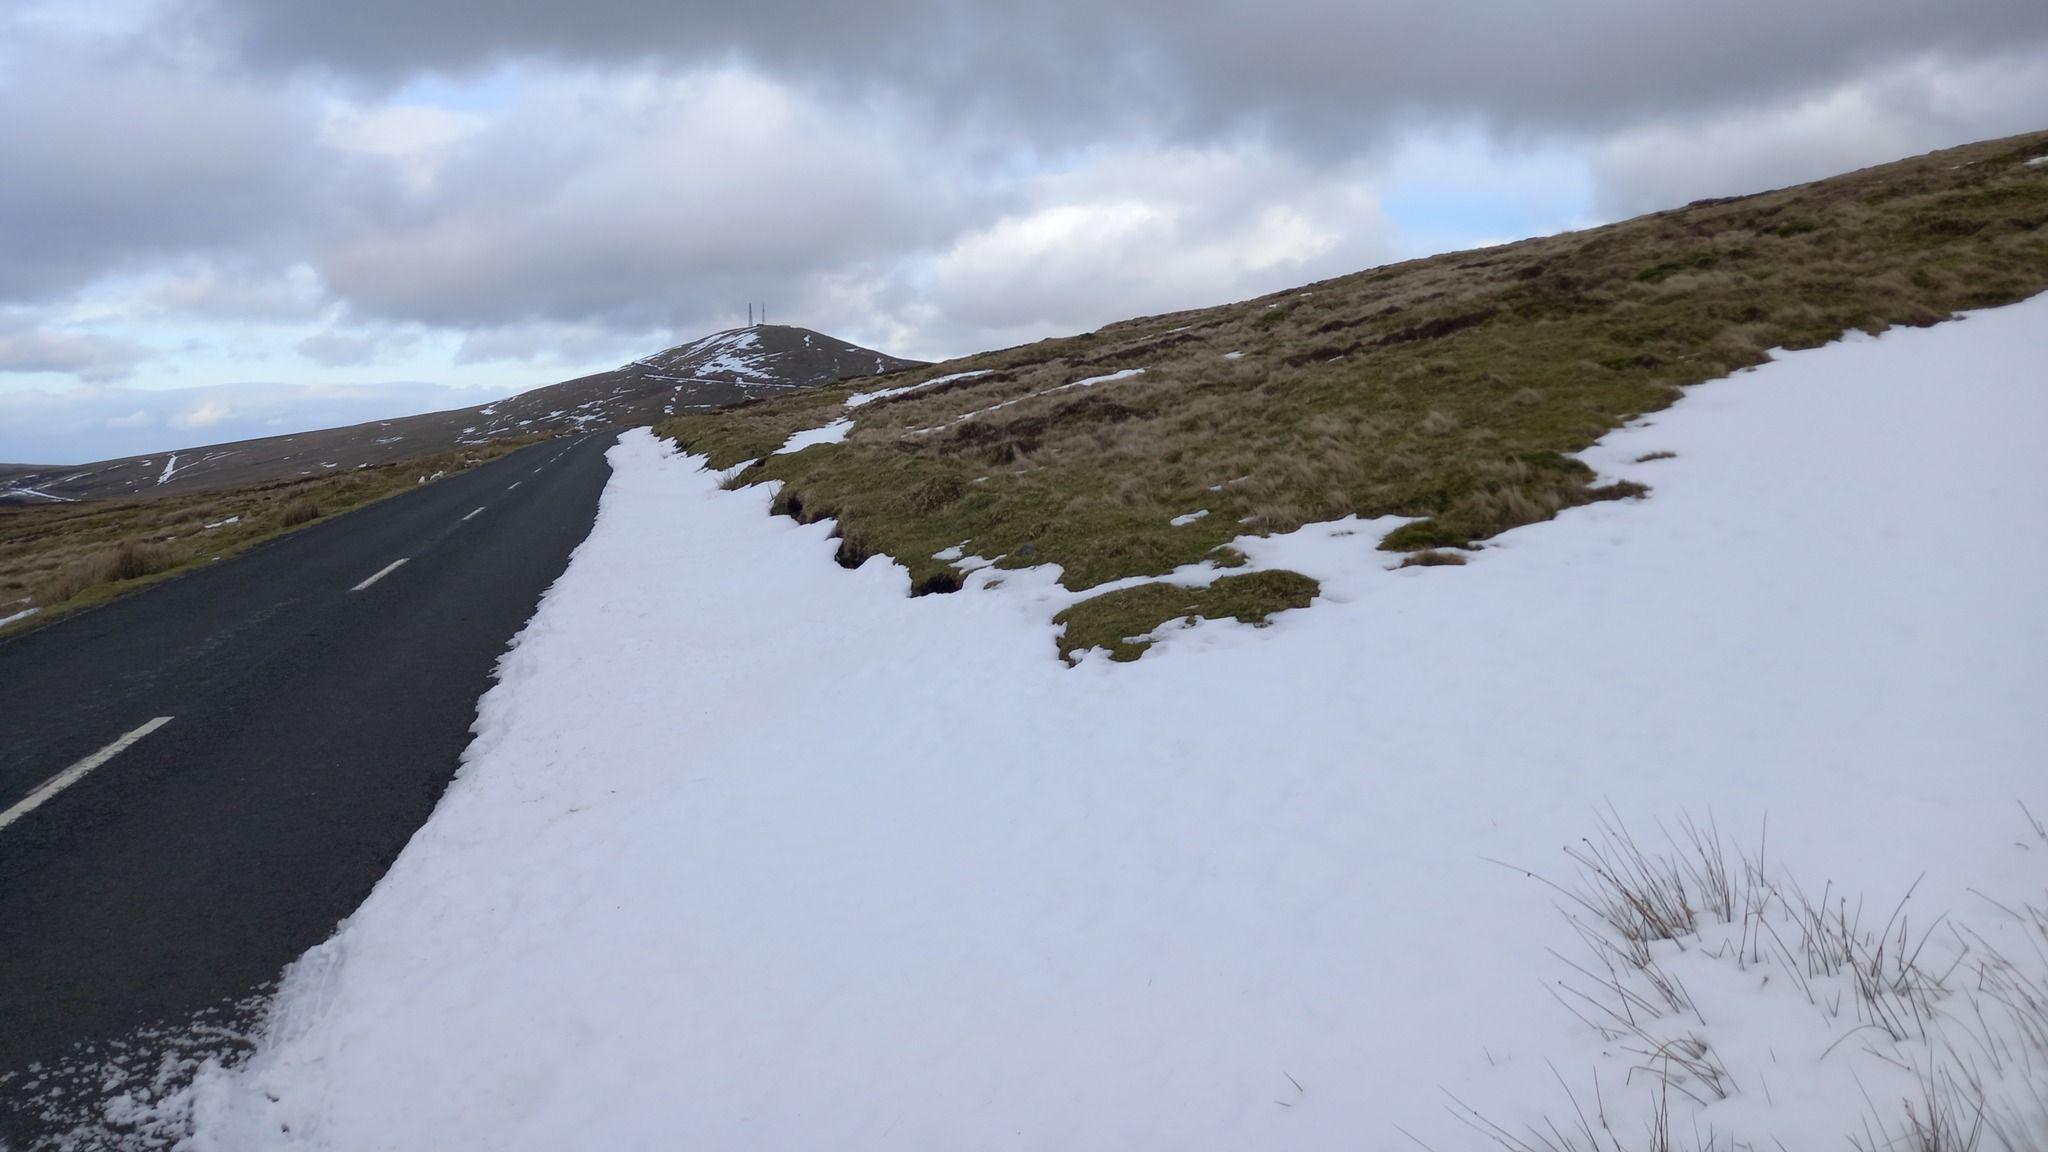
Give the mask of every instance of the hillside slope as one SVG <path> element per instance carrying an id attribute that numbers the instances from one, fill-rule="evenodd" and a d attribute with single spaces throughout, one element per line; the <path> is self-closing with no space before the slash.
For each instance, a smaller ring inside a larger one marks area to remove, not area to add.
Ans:
<path id="1" fill-rule="evenodd" d="M 1321 581 L 1325 598 L 1261 631 L 1224 621 L 1176 630 L 1139 666 L 1055 663 L 1050 615 L 1075 597 L 1047 569 L 972 573 L 960 594 L 911 599 L 894 564 L 838 570 L 829 526 L 768 517 L 769 488 L 720 491 L 719 476 L 636 431 L 620 440 L 596 525 L 503 663 L 457 780 L 365 904 L 288 973 L 252 1059 L 153 1100 L 192 1110 L 195 1149 L 782 1149 L 1279 1150 L 2039 1148 L 2048 1039 L 2048 858 L 2015 799 L 2042 813 L 2048 526 L 2038 484 L 2048 297 L 1930 328 L 1842 341 L 1709 385 L 1653 423 L 1613 432 L 1586 456 L 1597 469 L 1657 479 L 1655 500 L 1598 504 L 1507 534 L 1460 569 L 1389 571 L 1376 542 L 1396 520 L 1323 524 L 1244 546 Z M 1559 847 L 1650 888 L 1662 939 L 1576 868 Z M 1982 1140 L 1929 1143 L 1900 1133 L 1935 1108 L 1981 1130 Z"/>
<path id="2" fill-rule="evenodd" d="M 1163 584 L 1131 589 L 1111 583 L 1181 572 L 1204 579 L 1241 560 L 1230 541 L 1352 515 L 1410 519 L 1384 539 L 1385 548 L 1451 564 L 1492 535 L 1589 501 L 1642 494 L 1640 485 L 1608 485 L 1572 456 L 1630 419 L 1668 406 L 1687 386 L 1766 362 L 1774 348 L 1811 348 L 1852 330 L 1933 324 L 1961 309 L 2007 304 L 2048 288 L 2048 132 L 1934 153 L 1793 188 L 1691 205 L 1599 228 L 1391 265 L 1236 304 L 1120 322 L 1094 332 L 940 363 L 872 399 L 835 387 L 724 413 L 679 416 L 659 430 L 722 469 L 753 462 L 733 483 L 783 482 L 776 510 L 803 519 L 836 518 L 846 564 L 883 552 L 907 565 L 919 590 L 949 591 L 979 556 L 1006 568 L 1056 562 L 1069 589 L 1113 587 L 1069 618 L 1114 641 L 1188 613 L 1253 618 L 1306 601 L 1298 583 L 1217 581 L 1205 606 Z M 836 442 L 778 454 L 793 432 L 849 420 Z"/>
<path id="3" fill-rule="evenodd" d="M 765 325 L 716 333 L 609 371 L 535 389 L 489 404 L 348 426 L 70 466 L 0 465 L 0 503 L 45 503 L 116 497 L 149 497 L 219 489 L 380 465 L 500 439 L 647 424 L 677 413 L 715 409 L 750 399 L 853 377 L 870 376 L 920 365 L 800 327 Z"/>

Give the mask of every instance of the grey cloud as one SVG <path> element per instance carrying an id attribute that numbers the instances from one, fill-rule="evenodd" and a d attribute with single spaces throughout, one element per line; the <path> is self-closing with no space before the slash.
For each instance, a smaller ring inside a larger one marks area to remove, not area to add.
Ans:
<path id="1" fill-rule="evenodd" d="M 789 299 L 794 282 L 824 269 L 941 240 L 960 225 L 954 167 L 925 167 L 944 159 L 871 123 L 838 116 L 746 74 L 728 70 L 682 78 L 634 77 L 623 95 L 589 82 L 565 81 L 543 91 L 459 147 L 405 221 L 364 229 L 331 244 L 318 260 L 326 282 L 361 314 L 462 328 L 515 322 L 600 322 L 622 330 L 663 328 L 753 299 Z"/>
<path id="2" fill-rule="evenodd" d="M 1591 149 L 1597 206 L 1604 217 L 1627 217 L 1704 197 L 1745 193 L 1824 177 L 1850 169 L 1976 139 L 2041 129 L 2048 106 L 2048 55 L 2022 51 L 1963 64 L 1928 59 L 1824 90 L 1793 103 L 1752 105 L 1716 115 L 1676 118 L 1629 127 L 1598 140 Z"/>
<path id="3" fill-rule="evenodd" d="M 458 71 L 508 59 L 695 64 L 738 57 L 797 82 L 903 95 L 926 108 L 991 116 L 1057 142 L 1083 114 L 1095 125 L 1141 123 L 1185 138 L 1247 127 L 1354 140 L 1375 135 L 1401 114 L 1477 114 L 1506 127 L 1577 130 L 1611 127 L 1645 115 L 1747 102 L 1823 87 L 1878 65 L 1925 53 L 1967 57 L 2048 45 L 2048 7 L 2035 0 L 1810 0 L 1731 0 L 1721 4 L 1491 0 L 1454 4 L 1359 3 L 1354 0 L 1275 0 L 1257 5 L 1225 0 L 1050 0 L 1028 5 L 973 5 L 954 0 L 894 0 L 832 7 L 792 0 L 755 3 L 591 0 L 568 7 L 548 0 L 367 0 L 343 6 L 320 0 L 216 0 L 252 60 L 388 80 L 419 71 Z"/>
<path id="4" fill-rule="evenodd" d="M 0 181 L 0 300 L 47 300 L 105 275 L 222 247 L 248 248 L 308 217 L 315 199 L 298 108 L 273 88 L 225 82 L 146 59 L 132 60 L 90 53 L 68 58 L 37 56 L 0 71 L 0 151 L 7 174 Z"/>

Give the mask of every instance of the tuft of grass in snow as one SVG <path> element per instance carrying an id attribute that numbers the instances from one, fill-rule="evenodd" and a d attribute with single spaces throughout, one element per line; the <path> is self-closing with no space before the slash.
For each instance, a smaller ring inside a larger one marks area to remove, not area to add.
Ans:
<path id="1" fill-rule="evenodd" d="M 1755 1092 L 1770 1100 L 1772 1067 L 1731 1066 L 1719 1045 L 1734 1037 L 1736 1049 L 1756 1056 L 1756 1042 L 1743 1045 L 1728 1023 L 1746 1015 L 1730 997 L 1775 995 L 1813 1010 L 1805 1026 L 1828 1041 L 1800 1076 L 1813 1079 L 1833 1062 L 1856 1062 L 1845 1077 L 1855 1095 L 1836 1098 L 1844 1142 L 1858 1152 L 2037 1152 L 2048 1150 L 2048 898 L 1999 911 L 2018 925 L 2030 953 L 2015 957 L 1972 929 L 1938 919 L 1915 930 L 1907 911 L 1911 889 L 1876 926 L 1865 921 L 1865 904 L 1828 885 L 1815 895 L 1766 866 L 1763 837 L 1752 852 L 1731 845 L 1713 824 L 1682 818 L 1676 833 L 1660 828 L 1662 844 L 1642 841 L 1610 811 L 1591 838 L 1565 850 L 1578 876 L 1551 886 L 1565 897 L 1566 920 L 1587 949 L 1584 961 L 1557 956 L 1570 972 L 1553 994 L 1623 1060 L 1636 1106 L 1606 1096 L 1595 1074 L 1593 1109 L 1558 1075 L 1568 1108 L 1555 1118 L 1512 1130 L 1453 1096 L 1450 1112 L 1508 1152 L 1625 1152 L 1636 1149 L 1748 1152 L 1783 1146 L 1767 1134 L 1717 1127 L 1715 1104 Z M 2028 815 L 2038 847 L 2048 850 L 2048 830 Z M 1749 976 L 1742 981 L 1719 979 L 1726 968 Z M 1775 1042 L 1765 1048 L 1774 1067 L 1781 1054 Z"/>
<path id="2" fill-rule="evenodd" d="M 954 542 L 1007 568 L 1056 562 L 1069 589 L 1172 572 L 1247 531 L 1270 534 L 1349 515 L 1417 518 L 1382 541 L 1394 552 L 1459 547 L 1592 501 L 1643 495 L 1637 485 L 1605 485 L 1571 457 L 1626 421 L 1674 402 L 1687 386 L 1765 362 L 1772 347 L 1811 348 L 1850 331 L 1935 323 L 1960 310 L 2009 303 L 2048 289 L 2048 168 L 2026 165 L 2048 142 L 2046 132 L 1926 155 L 1797 187 L 1692 205 L 1604 227 L 1390 265 L 1240 303 L 1115 323 L 1092 332 L 967 357 L 903 374 L 904 391 L 846 408 L 853 382 L 668 421 L 658 431 L 721 469 L 758 459 L 737 482 L 777 480 L 801 506 L 838 519 L 848 537 L 907 565 L 914 585 L 944 584 L 948 572 L 931 554 Z M 790 436 L 852 414 L 855 422 L 844 443 L 773 457 Z M 1195 506 L 1211 516 L 1176 528 L 1170 521 Z M 1139 367 L 1143 374 L 1065 388 Z"/>
<path id="3" fill-rule="evenodd" d="M 1406 555 L 1398 567 L 1464 566 L 1468 561 L 1462 553 L 1435 549 L 1426 549 Z"/>
<path id="4" fill-rule="evenodd" d="M 1274 613 L 1308 606 L 1321 589 L 1314 579 L 1286 570 L 1268 570 L 1220 578 L 1205 587 L 1189 587 L 1159 582 L 1143 584 L 1084 600 L 1055 615 L 1054 622 L 1064 626 L 1059 643 L 1060 656 L 1072 662 L 1078 653 L 1096 648 L 1106 649 L 1114 661 L 1137 660 L 1153 641 L 1145 637 L 1167 621 L 1230 618 L 1258 625 L 1266 624 Z"/>

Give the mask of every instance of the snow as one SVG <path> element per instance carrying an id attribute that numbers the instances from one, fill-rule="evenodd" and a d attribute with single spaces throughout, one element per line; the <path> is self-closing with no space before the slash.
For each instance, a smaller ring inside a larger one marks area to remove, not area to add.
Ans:
<path id="1" fill-rule="evenodd" d="M 697 364 L 697 371 L 707 379 L 721 372 L 744 382 L 771 382 L 774 376 L 763 364 L 774 355 L 756 351 L 760 345 L 758 333 L 749 329 L 711 334 L 688 346 L 642 362 L 668 367 L 692 357 L 708 357 Z"/>
<path id="2" fill-rule="evenodd" d="M 1291 566 L 1323 582 L 1317 603 L 1257 629 L 1225 621 L 1174 629 L 1139 663 L 1055 660 L 1051 614 L 1073 599 L 1049 569 L 974 572 L 958 594 L 910 598 L 904 569 L 879 557 L 850 573 L 834 563 L 833 525 L 771 516 L 769 486 L 722 492 L 717 476 L 637 431 L 621 438 L 595 526 L 502 662 L 455 783 L 362 908 L 288 973 L 265 1038 L 245 1068 L 207 1073 L 190 1096 L 197 1148 L 1333 1148 L 1485 1145 L 1445 1109 L 1452 1097 L 1513 1128 L 1574 1115 L 1564 1087 L 1630 1126 L 1648 1103 L 1636 1062 L 1552 997 L 1580 946 L 1543 882 L 1609 809 L 1640 828 L 1690 812 L 1753 844 L 1768 816 L 1771 866 L 1888 909 L 1925 872 L 1909 908 L 1916 926 L 1948 912 L 1997 935 L 1995 908 L 2042 890 L 2044 852 L 2023 850 L 2018 798 L 2042 812 L 2048 537 L 2034 440 L 2047 418 L 2048 297 L 1949 324 L 1852 339 L 1715 382 L 1584 454 L 1604 474 L 1654 481 L 1650 499 L 1596 504 L 1502 536 L 1459 568 L 1392 569 L 1374 546 L 1393 518 L 1237 541 L 1255 564 Z M 1730 1131 L 1760 1147 L 1838 1148 L 1906 1079 L 1868 1032 L 1697 948 L 1663 955 L 1715 1010 L 1702 1030 L 1736 1075 L 1735 1095 L 1702 1107 L 1671 1093 L 1675 1129 Z"/>
<path id="3" fill-rule="evenodd" d="M 1132 368 L 1108 374 L 1085 378 L 1029 393 L 968 412 L 942 424 L 911 430 L 911 434 L 922 434 L 953 426 L 995 411 L 1051 394 L 1075 388 L 1089 387 L 1135 377 L 1144 373 L 1145 368 Z"/>
<path id="4" fill-rule="evenodd" d="M 2025 166 L 2030 167 L 2040 167 L 2048 164 L 2048 155 L 2031 158 L 2025 162 Z"/>
<path id="5" fill-rule="evenodd" d="M 972 370 L 943 375 L 915 384 L 867 392 L 851 394 L 845 401 L 845 408 L 856 408 L 884 398 L 911 393 L 953 382 L 989 375 L 994 370 Z"/>
<path id="6" fill-rule="evenodd" d="M 853 425 L 851 418 L 843 418 L 817 428 L 799 431 L 790 435 L 785 442 L 774 454 L 794 453 L 814 445 L 839 443 L 844 440 Z"/>
<path id="7" fill-rule="evenodd" d="M 19 610 L 0 618 L 0 629 L 36 614 L 41 609 L 33 606 L 25 609 Z"/>
<path id="8" fill-rule="evenodd" d="M 1206 517 L 1210 512 L 1206 509 L 1202 509 L 1174 517 L 1169 521 L 1170 526 L 1177 527 L 1190 525 Z"/>
<path id="9" fill-rule="evenodd" d="M 1223 358 L 1230 360 L 1236 360 L 1243 357 L 1244 352 L 1240 350 L 1234 350 L 1223 354 Z"/>
<path id="10" fill-rule="evenodd" d="M 206 529 L 211 529 L 233 525 L 239 523 L 241 519 L 239 515 L 235 515 L 216 522 L 208 523 L 203 526 Z"/>
<path id="11" fill-rule="evenodd" d="M 76 498 L 49 493 L 38 488 L 24 485 L 10 485 L 4 488 L 0 488 L 0 496 L 26 496 L 56 502 L 77 502 Z"/>

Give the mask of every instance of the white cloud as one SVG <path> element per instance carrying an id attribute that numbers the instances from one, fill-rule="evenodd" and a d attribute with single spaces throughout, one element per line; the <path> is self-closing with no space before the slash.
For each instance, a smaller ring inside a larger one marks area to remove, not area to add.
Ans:
<path id="1" fill-rule="evenodd" d="M 1598 206 L 1607 217 L 1624 217 L 1679 205 L 1698 198 L 1754 192 L 1810 180 L 1971 140 L 2039 129 L 2048 103 L 2048 57 L 2025 55 L 1964 64 L 1927 57 L 1905 67 L 1862 78 L 1788 102 L 1741 109 L 1700 120 L 1662 121 L 1623 129 L 1597 141 L 1592 150 Z"/>
<path id="2" fill-rule="evenodd" d="M 480 404 L 506 393 L 417 383 L 316 387 L 274 383 L 241 383 L 194 388 L 150 389 L 110 385 L 0 391 L 0 461 L 42 464 L 79 463 L 323 427 Z"/>
<path id="3" fill-rule="evenodd" d="M 80 334 L 37 327 L 13 330 L 0 330 L 0 373 L 69 375 L 85 381 L 98 382 L 118 379 L 129 374 L 148 354 L 144 349 L 128 341 L 91 334 Z"/>
<path id="4" fill-rule="evenodd" d="M 457 144 L 487 127 L 489 117 L 478 112 L 412 104 L 361 107 L 338 99 L 330 101 L 322 127 L 324 142 L 339 151 L 386 161 L 399 173 L 408 191 L 418 196 L 432 192 L 445 162 Z"/>
<path id="5" fill-rule="evenodd" d="M 1388 254 L 1388 224 L 1369 185 L 1354 173 L 1320 171 L 1262 148 L 1160 151 L 1117 155 L 1035 182 L 1030 207 L 963 234 L 935 257 L 929 299 L 936 323 L 998 336 L 1091 328 L 1112 320 L 1250 296 L 1370 265 Z"/>
<path id="6" fill-rule="evenodd" d="M 213 397 L 199 400 L 190 407 L 178 412 L 169 421 L 176 427 L 201 429 L 215 427 L 228 421 L 235 412 L 224 399 Z"/>

